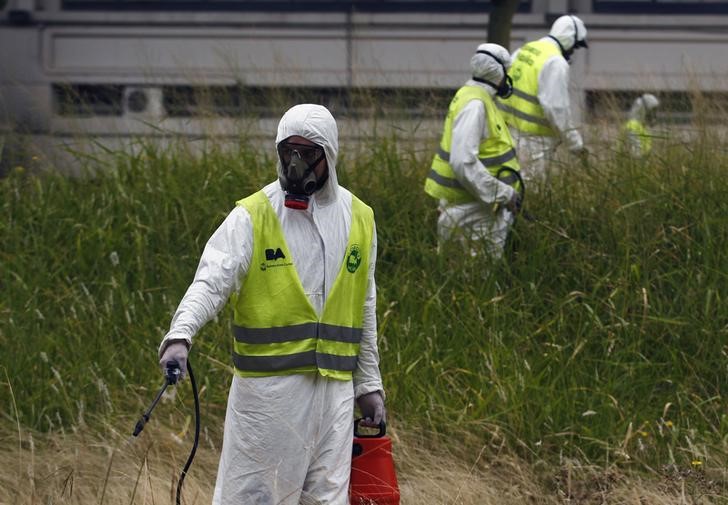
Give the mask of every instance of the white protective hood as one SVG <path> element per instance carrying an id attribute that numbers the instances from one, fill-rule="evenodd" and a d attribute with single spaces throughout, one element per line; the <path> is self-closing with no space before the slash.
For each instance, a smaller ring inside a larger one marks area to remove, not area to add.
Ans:
<path id="1" fill-rule="evenodd" d="M 338 128 L 335 120 L 327 108 L 323 106 L 314 104 L 300 104 L 291 108 L 284 114 L 279 123 L 275 142 L 276 146 L 283 140 L 295 135 L 303 137 L 323 147 L 327 161 L 329 174 L 328 179 L 324 186 L 313 195 L 318 205 L 325 206 L 335 201 L 338 197 L 338 182 L 336 172 L 336 165 L 338 153 Z M 277 165 L 278 176 L 280 176 L 282 169 L 279 159 Z"/>
<path id="2" fill-rule="evenodd" d="M 659 106 L 659 100 L 652 94 L 646 93 L 637 98 L 633 103 L 629 113 L 629 119 L 636 119 L 643 123 L 649 111 Z"/>
<path id="3" fill-rule="evenodd" d="M 478 46 L 476 52 L 471 58 L 470 64 L 471 68 L 472 76 L 489 81 L 497 85 L 501 82 L 504 74 L 504 66 L 506 71 L 511 67 L 511 57 L 509 52 L 503 47 L 497 44 L 489 43 L 485 43 Z M 494 56 L 492 56 L 478 51 L 486 51 Z"/>
<path id="4" fill-rule="evenodd" d="M 564 51 L 568 51 L 574 48 L 577 41 L 585 45 L 587 40 L 587 30 L 582 20 L 576 16 L 570 15 L 565 15 L 556 19 L 551 28 L 549 35 L 557 40 L 561 45 Z"/>

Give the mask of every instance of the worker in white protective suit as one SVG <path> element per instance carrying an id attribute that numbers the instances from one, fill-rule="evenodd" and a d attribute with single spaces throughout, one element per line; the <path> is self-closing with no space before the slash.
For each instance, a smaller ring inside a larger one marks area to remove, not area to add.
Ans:
<path id="1" fill-rule="evenodd" d="M 523 177 L 526 181 L 547 176 L 548 167 L 559 144 L 563 141 L 570 152 L 584 159 L 587 154 L 581 133 L 574 123 L 569 96 L 569 63 L 575 50 L 581 47 L 587 48 L 587 30 L 581 19 L 572 15 L 558 17 L 553 24 L 548 36 L 526 44 L 513 53 L 513 65 L 510 72 L 513 80 L 513 93 L 508 99 L 498 99 L 498 106 L 512 130 L 520 161 L 524 168 Z"/>
<path id="2" fill-rule="evenodd" d="M 647 156 L 651 151 L 653 134 L 650 130 L 650 126 L 654 125 L 655 113 L 655 109 L 659 106 L 660 102 L 653 94 L 646 93 L 636 98 L 631 107 L 628 119 L 622 128 L 621 136 L 622 150 L 635 159 L 641 159 Z"/>
<path id="3" fill-rule="evenodd" d="M 479 45 L 470 62 L 472 77 L 456 93 L 450 104 L 445 121 L 441 140 L 425 183 L 425 191 L 439 201 L 438 236 L 440 243 L 453 239 L 462 241 L 474 256 L 478 253 L 477 244 L 481 243 L 494 259 L 502 255 L 508 232 L 520 205 L 516 173 L 520 168 L 511 135 L 503 118 L 494 103 L 494 96 L 509 96 L 511 89 L 508 68 L 511 62 L 509 51 L 496 44 L 487 43 Z"/>
<path id="4" fill-rule="evenodd" d="M 233 361 L 235 372 L 229 394 L 222 449 L 213 503 L 242 505 L 347 504 L 352 451 L 354 404 L 356 400 L 366 425 L 378 426 L 385 416 L 383 388 L 378 364 L 375 271 L 377 243 L 372 209 L 336 182 L 338 135 L 336 121 L 324 106 L 306 104 L 293 107 L 283 115 L 277 130 L 278 179 L 238 203 L 208 241 L 194 279 L 183 298 L 159 349 L 161 368 L 174 359 L 186 370 L 187 355 L 195 333 L 219 312 L 231 294 L 234 307 Z"/>

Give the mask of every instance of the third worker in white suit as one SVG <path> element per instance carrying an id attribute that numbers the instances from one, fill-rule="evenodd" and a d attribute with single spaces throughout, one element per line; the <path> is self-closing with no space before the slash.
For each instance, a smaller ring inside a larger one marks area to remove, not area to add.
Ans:
<path id="1" fill-rule="evenodd" d="M 659 106 L 660 102 L 654 94 L 646 93 L 636 98 L 629 112 L 629 117 L 627 121 L 623 126 L 620 139 L 622 143 L 621 149 L 635 159 L 643 159 L 650 154 L 652 147 L 652 140 L 654 135 L 649 128 L 654 124 L 655 116 L 655 109 Z"/>
<path id="2" fill-rule="evenodd" d="M 547 175 L 548 166 L 558 145 L 563 141 L 570 152 L 580 156 L 586 156 L 582 135 L 574 123 L 569 95 L 569 62 L 576 48 L 587 47 L 587 30 L 581 19 L 572 15 L 558 17 L 553 24 L 548 36 L 526 44 L 513 53 L 513 65 L 510 71 L 513 82 L 513 93 L 508 99 L 499 99 L 497 104 L 512 129 L 523 171 L 524 180 L 541 178 Z"/>
<path id="3" fill-rule="evenodd" d="M 233 303 L 233 375 L 226 412 L 222 449 L 213 501 L 214 505 L 347 505 L 352 451 L 354 399 L 367 423 L 377 425 L 385 416 L 376 337 L 376 292 L 374 273 L 377 246 L 373 211 L 336 181 L 338 137 L 336 121 L 324 106 L 303 103 L 288 110 L 280 121 L 277 134 L 278 179 L 239 202 L 209 239 L 192 282 L 177 310 L 159 350 L 162 368 L 174 359 L 186 371 L 187 352 L 195 334 L 221 310 L 230 295 Z"/>

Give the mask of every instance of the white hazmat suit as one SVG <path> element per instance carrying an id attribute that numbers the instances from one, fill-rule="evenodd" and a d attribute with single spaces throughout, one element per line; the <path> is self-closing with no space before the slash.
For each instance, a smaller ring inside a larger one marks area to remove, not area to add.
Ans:
<path id="1" fill-rule="evenodd" d="M 213 502 L 217 505 L 347 504 L 352 447 L 354 398 L 383 389 L 379 369 L 376 336 L 376 292 L 374 273 L 377 244 L 375 234 L 371 248 L 368 288 L 365 302 L 362 340 L 353 382 L 329 379 L 314 373 L 263 377 L 233 377 L 227 405 L 223 444 Z M 328 181 L 312 197 L 307 211 L 284 207 L 284 193 L 278 181 L 268 184 L 263 190 L 277 215 L 306 295 L 319 315 L 344 259 L 351 223 L 352 193 L 337 184 L 336 165 L 338 149 L 337 126 L 329 111 L 322 106 L 306 104 L 291 108 L 279 122 L 276 143 L 295 135 L 303 137 L 323 147 L 328 165 Z M 244 207 L 236 206 L 209 240 L 202 255 L 194 280 L 183 297 L 160 348 L 160 353 L 168 342 L 182 340 L 189 343 L 202 326 L 217 314 L 231 294 L 239 289 L 250 265 L 253 245 L 253 229 L 250 215 Z"/>
<path id="2" fill-rule="evenodd" d="M 582 20 L 575 16 L 568 15 L 559 17 L 553 24 L 548 36 L 540 39 L 560 48 L 563 54 L 550 57 L 543 65 L 538 76 L 538 100 L 550 125 L 558 132 L 559 136 L 547 136 L 531 134 L 512 128 L 512 133 L 517 146 L 517 151 L 522 168 L 522 176 L 525 181 L 543 178 L 559 144 L 563 141 L 570 153 L 579 154 L 584 151 L 584 143 L 581 133 L 574 123 L 569 95 L 570 67 L 566 56 L 570 56 L 579 43 L 586 42 L 587 30 Z M 515 62 L 520 49 L 513 53 L 512 57 Z"/>
<path id="3" fill-rule="evenodd" d="M 649 93 L 645 93 L 634 100 L 628 115 L 628 120 L 624 128 L 624 145 L 626 152 L 636 159 L 644 158 L 651 151 L 652 138 L 652 134 L 648 129 L 652 122 L 652 112 L 661 104 L 655 95 Z"/>
<path id="4" fill-rule="evenodd" d="M 470 100 L 455 118 L 453 124 L 452 142 L 449 162 L 458 180 L 478 201 L 453 205 L 445 199 L 439 202 L 438 234 L 440 241 L 447 241 L 453 238 L 459 238 L 468 244 L 481 241 L 485 244 L 491 257 L 497 258 L 502 255 L 509 229 L 514 220 L 514 215 L 503 207 L 495 213 L 492 205 L 506 203 L 512 199 L 515 191 L 511 186 L 500 181 L 491 175 L 479 158 L 479 145 L 490 137 L 485 106 L 480 100 Z M 471 69 L 473 77 L 499 84 L 504 77 L 504 69 L 510 66 L 510 56 L 507 50 L 501 46 L 489 43 L 479 45 L 477 51 L 488 51 L 502 62 L 503 66 L 491 56 L 476 52 L 471 59 Z M 497 90 L 491 86 L 471 79 L 466 82 L 465 86 L 481 87 L 493 98 Z M 476 254 L 476 250 L 471 248 L 471 254 Z"/>

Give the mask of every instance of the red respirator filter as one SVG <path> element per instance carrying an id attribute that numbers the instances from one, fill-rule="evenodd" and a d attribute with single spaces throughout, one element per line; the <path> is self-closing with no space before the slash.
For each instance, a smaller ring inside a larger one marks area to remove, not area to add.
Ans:
<path id="1" fill-rule="evenodd" d="M 285 196 L 284 203 L 285 207 L 298 210 L 307 210 L 309 202 L 309 197 L 305 195 L 300 195 L 286 194 Z"/>

